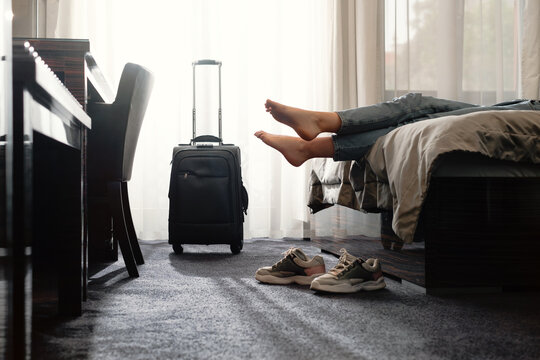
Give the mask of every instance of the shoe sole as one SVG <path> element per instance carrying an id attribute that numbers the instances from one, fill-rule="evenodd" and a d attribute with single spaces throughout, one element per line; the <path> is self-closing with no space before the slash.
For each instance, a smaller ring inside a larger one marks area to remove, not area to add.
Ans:
<path id="1" fill-rule="evenodd" d="M 259 275 L 257 273 L 255 277 L 258 281 L 269 284 L 284 285 L 295 283 L 301 285 L 310 285 L 315 278 L 319 276 L 323 275 L 323 273 L 318 273 L 320 274 L 316 274 L 309 276 L 303 276 L 299 275 L 287 277 L 278 277 L 271 275 Z"/>
<path id="2" fill-rule="evenodd" d="M 311 284 L 311 289 L 317 291 L 322 291 L 336 293 L 351 293 L 358 292 L 362 290 L 367 291 L 372 291 L 381 289 L 387 286 L 383 277 L 381 277 L 375 281 L 369 281 L 360 283 L 353 285 L 346 283 L 337 284 L 331 285 L 321 285 L 318 281 L 314 280 Z"/>

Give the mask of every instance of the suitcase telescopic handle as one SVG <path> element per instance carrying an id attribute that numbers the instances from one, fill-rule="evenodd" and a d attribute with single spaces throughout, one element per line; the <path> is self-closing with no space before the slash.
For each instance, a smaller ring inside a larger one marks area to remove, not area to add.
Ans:
<path id="1" fill-rule="evenodd" d="M 222 117 L 221 94 L 221 68 L 222 64 L 221 61 L 214 60 L 208 59 L 203 59 L 192 62 L 193 70 L 193 107 L 192 111 L 193 125 L 193 139 L 197 138 L 196 133 L 196 91 L 195 87 L 196 81 L 196 66 L 201 65 L 214 65 L 218 66 L 219 86 L 219 98 L 218 119 L 219 139 L 221 140 L 220 143 L 222 143 Z"/>

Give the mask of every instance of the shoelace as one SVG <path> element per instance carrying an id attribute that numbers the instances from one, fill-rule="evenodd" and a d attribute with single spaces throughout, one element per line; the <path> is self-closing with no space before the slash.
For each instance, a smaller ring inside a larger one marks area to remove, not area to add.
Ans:
<path id="1" fill-rule="evenodd" d="M 290 255 L 292 255 L 294 249 L 295 249 L 294 247 L 290 247 L 290 248 L 281 254 L 285 256 L 282 259 L 272 266 L 272 268 L 276 268 L 281 265 L 286 258 Z"/>
<path id="2" fill-rule="evenodd" d="M 341 255 L 336 266 L 330 270 L 328 271 L 333 275 L 337 276 L 341 273 L 348 269 L 348 268 L 354 263 L 348 260 L 347 259 L 347 251 L 343 248 L 339 250 L 342 255 Z"/>

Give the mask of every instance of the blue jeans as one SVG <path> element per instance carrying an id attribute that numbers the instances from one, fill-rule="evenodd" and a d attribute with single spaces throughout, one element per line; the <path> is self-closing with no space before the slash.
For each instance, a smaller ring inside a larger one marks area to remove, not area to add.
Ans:
<path id="1" fill-rule="evenodd" d="M 459 115 L 478 111 L 497 110 L 540 110 L 540 101 L 526 100 L 516 100 L 497 104 L 490 106 L 482 106 L 455 101 L 435 98 L 416 93 L 409 93 L 393 100 L 368 106 L 336 112 L 342 121 L 341 129 L 332 137 L 334 148 L 334 161 L 356 160 L 362 158 L 368 151 L 378 138 L 403 125 L 427 119 L 451 115 Z"/>

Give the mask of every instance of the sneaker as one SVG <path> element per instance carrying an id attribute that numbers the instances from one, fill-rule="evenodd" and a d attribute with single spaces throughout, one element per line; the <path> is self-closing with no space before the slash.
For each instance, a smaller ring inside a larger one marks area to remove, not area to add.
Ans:
<path id="1" fill-rule="evenodd" d="M 337 293 L 351 293 L 363 290 L 369 291 L 381 289 L 386 286 L 383 276 L 379 260 L 371 258 L 365 261 L 355 257 L 348 253 L 345 249 L 340 249 L 341 255 L 337 265 L 327 273 L 314 279 L 311 284 L 311 290 L 322 291 Z"/>
<path id="2" fill-rule="evenodd" d="M 325 273 L 325 268 L 324 259 L 318 254 L 311 259 L 299 248 L 293 247 L 283 253 L 284 258 L 272 266 L 259 268 L 256 272 L 255 278 L 261 282 L 271 284 L 287 284 L 296 283 L 302 285 L 310 285 L 313 279 Z"/>

